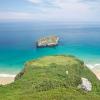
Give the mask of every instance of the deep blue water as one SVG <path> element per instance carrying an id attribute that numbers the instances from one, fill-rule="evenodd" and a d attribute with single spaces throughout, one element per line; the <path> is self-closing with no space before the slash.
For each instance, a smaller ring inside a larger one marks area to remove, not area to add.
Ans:
<path id="1" fill-rule="evenodd" d="M 65 23 L 46 23 L 40 22 L 42 23 L 30 22 L 13 22 L 11 23 L 0 23 L 0 73 L 16 73 L 22 69 L 26 61 L 37 58 L 43 56 L 50 55 L 61 54 L 74 55 L 85 61 L 85 63 L 96 63 L 94 64 L 100 63 L 100 24 L 88 23 Z M 56 35 L 60 37 L 60 41 L 59 46 L 51 48 L 36 48 L 36 40 L 42 37 L 46 36 L 50 36 L 51 35 Z"/>

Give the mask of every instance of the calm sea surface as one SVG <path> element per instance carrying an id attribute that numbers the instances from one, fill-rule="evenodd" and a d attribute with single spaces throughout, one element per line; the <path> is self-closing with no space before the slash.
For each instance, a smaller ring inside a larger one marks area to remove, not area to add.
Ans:
<path id="1" fill-rule="evenodd" d="M 90 64 L 99 64 L 100 62 L 100 24 L 92 23 L 93 24 L 83 23 L 73 23 L 75 24 L 69 23 L 46 23 L 40 22 L 42 23 L 28 22 L 13 22 L 11 23 L 0 23 L 0 74 L 7 73 L 15 74 L 17 73 L 23 68 L 26 61 L 37 58 L 43 56 L 50 55 L 61 54 L 74 55 L 85 61 L 85 63 Z M 42 37 L 46 36 L 50 36 L 51 35 L 56 35 L 60 37 L 60 41 L 59 46 L 51 48 L 36 48 L 36 40 Z"/>

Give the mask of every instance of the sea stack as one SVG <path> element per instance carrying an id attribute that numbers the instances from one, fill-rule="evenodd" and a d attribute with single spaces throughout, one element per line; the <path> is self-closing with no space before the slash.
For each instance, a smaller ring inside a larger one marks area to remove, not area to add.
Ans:
<path id="1" fill-rule="evenodd" d="M 44 37 L 39 39 L 37 42 L 37 47 L 50 47 L 57 46 L 59 41 L 59 37 L 57 36 L 47 36 L 49 37 Z"/>

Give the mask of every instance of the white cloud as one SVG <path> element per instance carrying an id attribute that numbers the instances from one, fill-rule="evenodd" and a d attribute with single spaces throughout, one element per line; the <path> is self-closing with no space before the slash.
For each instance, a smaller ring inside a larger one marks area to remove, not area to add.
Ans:
<path id="1" fill-rule="evenodd" d="M 83 0 L 81 0 L 83 2 L 80 2 L 80 0 L 51 0 L 47 0 L 47 2 L 44 2 L 44 0 L 26 0 L 34 4 L 37 4 L 36 7 L 39 8 L 39 11 L 35 11 L 34 14 L 32 11 L 31 13 L 25 12 L 27 13 L 19 12 L 0 12 L 0 20 L 40 20 L 57 21 L 97 21 L 99 20 L 100 22 L 99 5 L 100 4 L 94 3 L 92 1 L 92 4 L 84 3 Z M 44 5 L 49 5 L 49 7 L 47 6 Z M 34 10 L 34 5 L 33 8 Z M 43 4 L 44 3 L 46 4 Z M 43 6 L 40 6 L 41 5 Z"/>
<path id="2" fill-rule="evenodd" d="M 34 4 L 42 3 L 41 2 L 42 0 L 26 0 Z"/>
<path id="3" fill-rule="evenodd" d="M 27 20 L 32 19 L 32 14 L 28 13 L 18 12 L 0 12 L 0 20 Z"/>

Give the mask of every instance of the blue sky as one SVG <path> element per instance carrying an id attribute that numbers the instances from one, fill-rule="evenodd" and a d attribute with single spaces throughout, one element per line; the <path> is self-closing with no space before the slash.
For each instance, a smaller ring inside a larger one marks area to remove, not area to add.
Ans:
<path id="1" fill-rule="evenodd" d="M 30 20 L 37 21 L 35 20 L 40 21 L 63 21 L 66 22 L 64 21 L 78 22 L 76 21 L 82 22 L 86 21 L 93 22 L 100 22 L 100 0 L 0 0 L 0 21 L 32 21 Z"/>

